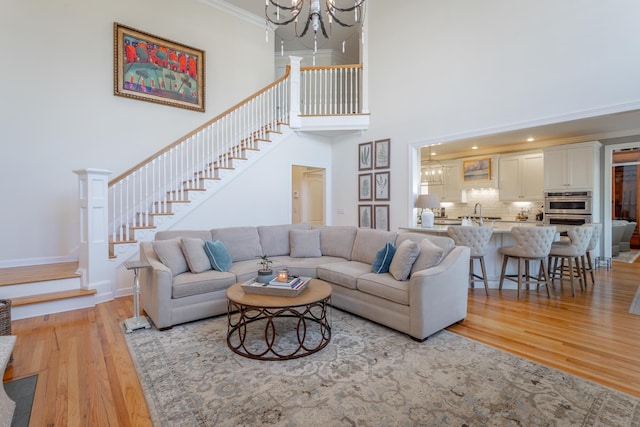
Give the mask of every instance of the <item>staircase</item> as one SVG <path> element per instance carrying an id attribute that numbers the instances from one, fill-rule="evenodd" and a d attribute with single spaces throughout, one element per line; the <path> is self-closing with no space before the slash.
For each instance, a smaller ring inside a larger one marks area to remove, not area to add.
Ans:
<path id="1" fill-rule="evenodd" d="M 166 230 L 211 197 L 281 141 L 289 137 L 295 131 L 362 131 L 368 127 L 368 114 L 363 113 L 360 90 L 362 86 L 361 65 L 300 68 L 299 58 L 292 58 L 292 63 L 283 77 L 117 177 L 105 184 L 104 193 L 97 189 L 97 198 L 90 195 L 99 180 L 94 180 L 83 172 L 80 187 L 89 192 L 81 197 L 82 224 L 86 224 L 86 236 L 81 236 L 80 263 L 56 266 L 66 272 L 64 277 L 30 279 L 24 283 L 8 283 L 2 287 L 2 272 L 0 268 L 0 296 L 12 299 L 12 318 L 17 319 L 91 306 L 114 297 L 114 284 L 124 274 L 123 262 L 137 257 L 139 242 L 153 240 L 157 231 Z M 104 220 L 104 229 L 108 229 L 108 236 L 88 235 L 94 230 L 103 229 L 99 222 Z M 108 176 L 109 171 L 98 171 L 98 175 Z M 91 216 L 94 209 L 101 212 L 96 216 Z M 95 199 L 100 206 L 93 209 Z M 32 271 L 34 267 L 19 267 Z M 101 194 L 108 194 L 106 201 Z M 102 214 L 106 209 L 108 218 Z"/>
<path id="2" fill-rule="evenodd" d="M 6 268 L 0 269 L 0 293 L 4 299 L 10 299 L 12 303 L 12 319 L 19 319 L 54 313 L 67 310 L 94 306 L 93 296 L 97 293 L 95 289 L 84 289 L 80 286 L 82 277 L 77 272 L 78 266 L 77 262 Z"/>

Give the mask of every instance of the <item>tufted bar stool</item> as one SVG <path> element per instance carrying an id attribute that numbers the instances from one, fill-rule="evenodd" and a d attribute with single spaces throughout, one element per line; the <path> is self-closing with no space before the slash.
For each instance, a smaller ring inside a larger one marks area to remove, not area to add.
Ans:
<path id="1" fill-rule="evenodd" d="M 602 229 L 602 224 L 598 223 L 592 223 L 588 224 L 584 224 L 583 226 L 590 227 L 592 228 L 592 234 L 588 245 L 585 254 L 582 259 L 582 263 L 584 272 L 585 288 L 587 284 L 586 274 L 590 274 L 592 285 L 595 285 L 595 281 L 593 261 L 591 253 L 597 246 L 599 242 Z"/>
<path id="2" fill-rule="evenodd" d="M 578 278 L 581 288 L 586 287 L 586 277 L 584 269 L 581 265 L 581 259 L 585 255 L 593 233 L 592 227 L 578 226 L 574 226 L 567 229 L 567 234 L 570 240 L 570 244 L 552 245 L 549 255 L 549 269 L 552 283 L 559 277 L 561 285 L 564 277 L 568 276 L 570 280 L 572 292 L 572 296 L 575 296 L 574 278 Z M 564 266 L 565 259 L 568 263 L 567 269 Z M 558 261 L 561 261 L 560 266 L 558 266 Z"/>
<path id="3" fill-rule="evenodd" d="M 475 282 L 480 281 L 484 282 L 485 292 L 488 297 L 488 284 L 484 258 L 488 244 L 493 233 L 493 227 L 487 226 L 449 226 L 447 230 L 448 234 L 454 241 L 457 246 L 465 246 L 470 248 L 470 262 L 469 279 L 471 287 L 475 287 Z M 482 273 L 481 276 L 474 273 L 474 260 L 479 260 Z"/>
<path id="4" fill-rule="evenodd" d="M 545 266 L 545 262 L 549 254 L 556 232 L 556 226 L 539 227 L 535 226 L 528 227 L 512 227 L 511 233 L 516 242 L 515 246 L 502 247 L 499 252 L 503 254 L 503 260 L 499 288 L 502 289 L 504 279 L 510 280 L 517 283 L 517 295 L 519 299 L 521 284 L 522 286 L 523 279 L 528 288 L 529 283 L 544 284 L 547 292 L 547 296 L 550 297 L 547 272 Z M 510 257 L 516 259 L 518 263 L 517 268 L 517 275 L 505 275 Z M 529 271 L 530 261 L 540 261 L 540 271 L 537 277 L 531 276 Z M 522 267 L 523 262 L 525 270 L 523 274 Z"/>

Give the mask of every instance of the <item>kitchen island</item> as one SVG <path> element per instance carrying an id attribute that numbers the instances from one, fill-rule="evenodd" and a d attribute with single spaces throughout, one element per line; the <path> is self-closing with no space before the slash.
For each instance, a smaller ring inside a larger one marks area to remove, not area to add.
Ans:
<path id="1" fill-rule="evenodd" d="M 502 221 L 491 222 L 487 221 L 484 225 L 493 227 L 493 233 L 488 245 L 486 253 L 484 257 L 489 288 L 499 289 L 499 283 L 502 265 L 502 254 L 498 251 L 502 247 L 515 245 L 515 240 L 511 234 L 511 228 L 516 227 L 533 227 L 542 225 L 538 222 L 521 221 L 517 222 Z M 409 227 L 399 227 L 399 232 L 413 232 L 444 236 L 448 236 L 447 230 L 450 225 L 435 225 L 431 228 Z M 507 270 L 507 274 L 517 274 L 517 265 L 515 261 L 510 261 Z M 513 281 L 505 280 L 503 284 L 503 289 L 511 289 L 515 290 L 517 285 Z M 539 262 L 532 262 L 530 271 L 532 275 L 537 275 L 539 266 Z M 477 274 L 481 271 L 480 266 L 478 261 L 474 261 L 474 270 Z M 482 286 L 482 283 L 476 283 L 476 286 Z"/>

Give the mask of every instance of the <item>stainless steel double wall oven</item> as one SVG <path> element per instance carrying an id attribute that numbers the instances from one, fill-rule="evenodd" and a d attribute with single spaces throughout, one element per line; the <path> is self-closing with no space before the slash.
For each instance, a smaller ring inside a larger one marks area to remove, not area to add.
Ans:
<path id="1" fill-rule="evenodd" d="M 547 225 L 581 225 L 592 222 L 592 195 L 591 191 L 581 191 L 579 192 L 549 192 L 545 193 L 544 223 Z"/>

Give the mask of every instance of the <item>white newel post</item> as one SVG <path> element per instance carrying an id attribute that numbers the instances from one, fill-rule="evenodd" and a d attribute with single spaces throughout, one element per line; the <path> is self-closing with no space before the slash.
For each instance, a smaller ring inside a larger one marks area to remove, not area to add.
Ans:
<path id="1" fill-rule="evenodd" d="M 88 289 L 98 289 L 98 295 L 112 293 L 111 284 L 111 275 L 109 267 L 108 240 L 108 177 L 112 172 L 107 170 L 91 169 L 73 170 L 79 179 L 80 221 L 79 266 L 84 278 L 82 287 Z"/>
<path id="2" fill-rule="evenodd" d="M 289 127 L 292 129 L 298 129 L 301 127 L 302 123 L 300 115 L 301 114 L 300 107 L 300 91 L 301 81 L 300 66 L 302 57 L 290 56 L 290 92 L 290 100 Z"/>

